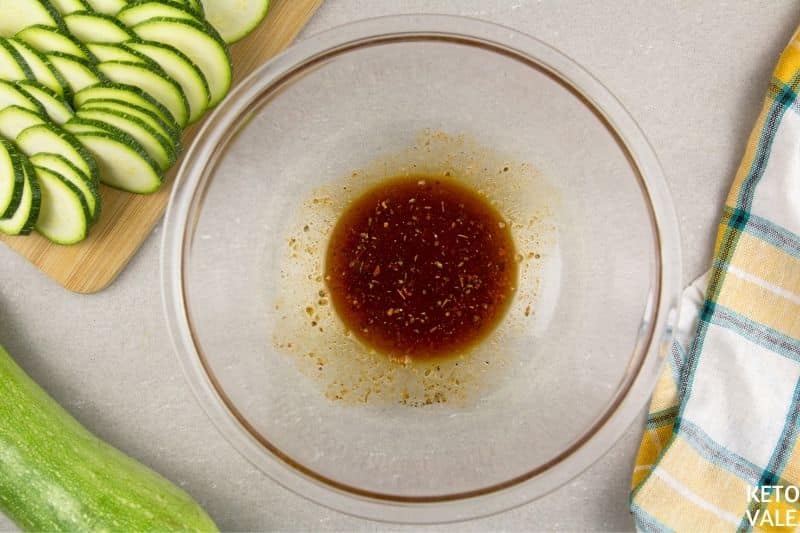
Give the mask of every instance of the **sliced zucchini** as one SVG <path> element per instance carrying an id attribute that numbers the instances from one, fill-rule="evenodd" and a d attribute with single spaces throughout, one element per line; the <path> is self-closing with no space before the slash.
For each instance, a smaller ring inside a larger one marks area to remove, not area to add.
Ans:
<path id="1" fill-rule="evenodd" d="M 17 150 L 11 142 L 4 139 L 0 139 L 0 219 L 7 219 L 13 217 L 20 205 L 22 199 L 25 179 L 23 166 L 21 159 L 25 157 Z"/>
<path id="2" fill-rule="evenodd" d="M 7 39 L 7 42 L 14 47 L 32 71 L 33 79 L 57 93 L 59 95 L 69 99 L 71 96 L 69 90 L 69 86 L 58 71 L 43 54 L 26 43 L 15 38 Z"/>
<path id="3" fill-rule="evenodd" d="M 111 16 L 98 13 L 86 12 L 77 12 L 65 16 L 64 21 L 70 33 L 84 43 L 98 42 L 105 43 L 115 43 L 124 42 L 132 39 L 133 35 L 128 31 L 126 27 L 115 18 Z"/>
<path id="4" fill-rule="evenodd" d="M 0 37 L 0 79 L 11 81 L 30 79 L 35 79 L 31 69 L 16 48 L 6 38 Z"/>
<path id="5" fill-rule="evenodd" d="M 86 46 L 93 55 L 101 62 L 108 61 L 123 61 L 135 63 L 151 64 L 150 59 L 128 48 L 124 44 L 110 43 L 88 43 Z"/>
<path id="6" fill-rule="evenodd" d="M 87 1 L 93 11 L 103 14 L 112 16 L 117 14 L 121 9 L 127 5 L 127 0 L 87 0 Z"/>
<path id="7" fill-rule="evenodd" d="M 247 35 L 260 24 L 267 14 L 269 6 L 269 0 L 201 0 L 203 5 L 206 19 L 220 34 L 227 44 L 238 41 Z"/>
<path id="8" fill-rule="evenodd" d="M 47 169 L 61 175 L 79 189 L 85 200 L 89 210 L 90 218 L 90 222 L 94 222 L 99 217 L 101 201 L 97 186 L 77 167 L 62 156 L 55 154 L 41 153 L 30 157 L 29 160 L 34 167 Z"/>
<path id="9" fill-rule="evenodd" d="M 89 87 L 76 94 L 73 100 L 74 105 L 79 108 L 86 102 L 90 100 L 103 99 L 113 99 L 133 104 L 146 109 L 154 113 L 176 130 L 180 130 L 180 126 L 175 121 L 170 113 L 161 103 L 148 93 L 136 86 L 103 82 L 105 83 Z"/>
<path id="10" fill-rule="evenodd" d="M 2 80 L 0 80 L 0 109 L 10 106 L 18 106 L 35 112 L 43 116 L 47 115 L 41 104 L 37 101 L 31 95 L 14 83 Z"/>
<path id="11" fill-rule="evenodd" d="M 88 233 L 90 215 L 87 203 L 82 193 L 75 185 L 59 174 L 44 168 L 35 168 L 41 191 L 41 208 L 35 228 L 40 234 L 52 242 L 64 245 L 75 244 L 85 239 Z"/>
<path id="12" fill-rule="evenodd" d="M 17 84 L 43 106 L 48 117 L 54 122 L 60 126 L 74 116 L 74 112 L 69 104 L 61 98 L 54 92 L 37 82 L 29 81 L 22 81 Z"/>
<path id="13" fill-rule="evenodd" d="M 98 126 L 112 133 L 117 129 L 124 131 L 136 140 L 159 166 L 162 172 L 168 170 L 176 160 L 177 156 L 176 148 L 170 140 L 151 128 L 144 122 L 130 116 L 125 116 L 118 112 L 82 109 L 75 115 L 79 120 L 88 124 Z"/>
<path id="14" fill-rule="evenodd" d="M 0 12 L 2 16 L 0 20 L 0 36 L 7 37 L 12 37 L 21 30 L 28 27 L 38 25 L 58 27 L 62 24 L 58 13 L 47 0 L 0 0 Z"/>
<path id="15" fill-rule="evenodd" d="M 86 121 L 82 121 L 78 119 L 74 119 L 65 124 L 65 127 L 68 127 L 70 132 L 74 134 L 81 133 L 110 133 L 109 127 L 106 125 L 102 125 L 98 123 L 87 123 Z"/>
<path id="16" fill-rule="evenodd" d="M 157 64 L 182 87 L 189 105 L 189 123 L 193 123 L 203 116 L 209 105 L 210 99 L 210 93 L 208 83 L 201 70 L 184 54 L 177 49 L 169 45 L 153 42 L 142 41 L 140 42 L 128 42 L 125 46 L 149 58 Z"/>
<path id="17" fill-rule="evenodd" d="M 171 45 L 185 54 L 202 72 L 208 82 L 211 96 L 209 106 L 213 107 L 221 101 L 230 89 L 232 77 L 232 65 L 227 47 L 219 35 L 210 25 L 184 19 L 164 18 L 155 18 L 140 23 L 133 27 L 133 31 L 144 40 L 159 42 Z"/>
<path id="18" fill-rule="evenodd" d="M 113 111 L 134 117 L 144 122 L 168 139 L 176 146 L 179 153 L 182 150 L 181 145 L 181 131 L 178 129 L 173 129 L 173 126 L 163 121 L 158 115 L 151 111 L 137 105 L 119 100 L 109 99 L 98 99 L 85 102 L 80 108 L 80 110 L 98 110 Z"/>
<path id="19" fill-rule="evenodd" d="M 85 11 L 90 9 L 88 5 L 82 0 L 48 0 L 52 5 L 62 16 L 71 13 L 79 11 Z"/>
<path id="20" fill-rule="evenodd" d="M 97 164 L 91 154 L 74 135 L 52 124 L 34 125 L 22 131 L 16 138 L 16 143 L 23 153 L 30 157 L 40 153 L 49 153 L 61 155 L 85 173 L 93 183 L 97 184 L 99 175 Z"/>
<path id="21" fill-rule="evenodd" d="M 188 5 L 193 11 L 204 18 L 205 18 L 204 8 L 200 0 L 181 0 L 180 3 Z"/>
<path id="22" fill-rule="evenodd" d="M 205 18 L 202 5 L 200 0 L 170 0 L 170 4 L 177 4 L 192 11 L 196 16 L 201 18 Z"/>
<path id="23" fill-rule="evenodd" d="M 65 129 L 68 129 L 72 134 L 79 132 L 84 133 L 89 132 L 104 133 L 113 132 L 113 126 L 97 121 L 85 119 L 76 116 L 65 125 Z"/>
<path id="24" fill-rule="evenodd" d="M 90 100 L 80 107 L 76 116 L 90 120 L 97 120 L 104 121 L 108 119 L 108 123 L 127 131 L 126 129 L 120 125 L 120 121 L 126 120 L 131 121 L 144 128 L 152 135 L 156 136 L 160 143 L 166 143 L 167 151 L 177 156 L 182 150 L 180 135 L 180 130 L 175 130 L 156 115 L 147 109 L 121 101 L 111 100 Z M 129 132 L 132 136 L 137 137 L 133 133 Z"/>
<path id="25" fill-rule="evenodd" d="M 46 55 L 48 59 L 66 80 L 71 92 L 76 94 L 83 89 L 100 83 L 103 78 L 91 62 L 72 55 L 55 52 Z"/>
<path id="26" fill-rule="evenodd" d="M 127 134 L 114 134 L 98 132 L 76 132 L 76 136 L 95 157 L 100 169 L 101 181 L 107 185 L 133 193 L 146 194 L 154 192 L 160 188 L 163 179 L 156 164 L 139 144 Z"/>
<path id="27" fill-rule="evenodd" d="M 0 110 L 0 136 L 5 139 L 15 140 L 19 133 L 32 126 L 47 123 L 47 119 L 42 115 L 33 111 L 17 106 L 10 106 Z"/>
<path id="28" fill-rule="evenodd" d="M 27 235 L 32 231 L 37 221 L 39 215 L 41 202 L 41 193 L 37 177 L 32 166 L 26 158 L 22 156 L 21 161 L 25 178 L 21 200 L 19 205 L 12 217 L 5 219 L 0 219 L 0 233 L 4 233 L 8 235 Z"/>
<path id="29" fill-rule="evenodd" d="M 116 16 L 123 24 L 132 27 L 142 22 L 155 18 L 163 17 L 181 19 L 187 19 L 197 22 L 201 22 L 196 13 L 192 11 L 190 6 L 168 0 L 146 0 L 130 4 L 119 12 Z"/>
<path id="30" fill-rule="evenodd" d="M 95 61 L 91 54 L 82 43 L 73 38 L 62 30 L 57 28 L 39 25 L 27 27 L 18 33 L 16 37 L 43 53 L 47 54 L 58 52 L 88 60 Z"/>
<path id="31" fill-rule="evenodd" d="M 151 95 L 165 106 L 179 126 L 183 127 L 188 123 L 189 113 L 188 103 L 181 87 L 177 82 L 166 74 L 160 73 L 140 64 L 114 61 L 99 63 L 97 67 L 98 71 L 113 82 L 138 86 Z"/>

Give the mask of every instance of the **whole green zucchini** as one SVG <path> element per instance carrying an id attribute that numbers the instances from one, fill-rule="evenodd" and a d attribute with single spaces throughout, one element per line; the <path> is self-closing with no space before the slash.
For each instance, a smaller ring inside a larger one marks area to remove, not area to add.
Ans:
<path id="1" fill-rule="evenodd" d="M 63 409 L 18 366 L 4 349 L 0 346 L 0 509 L 23 529 L 35 531 L 217 531 L 215 524 L 195 501 L 183 491 L 153 471 L 130 458 L 93 435 Z"/>

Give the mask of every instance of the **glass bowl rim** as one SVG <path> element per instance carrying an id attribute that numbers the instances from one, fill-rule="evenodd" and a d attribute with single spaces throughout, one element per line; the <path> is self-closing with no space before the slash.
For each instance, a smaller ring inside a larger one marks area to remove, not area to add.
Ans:
<path id="1" fill-rule="evenodd" d="M 482 517 L 525 504 L 557 488 L 586 469 L 612 447 L 645 406 L 669 349 L 677 320 L 681 286 L 681 262 L 677 219 L 663 173 L 654 151 L 636 122 L 609 90 L 572 59 L 539 40 L 511 28 L 471 18 L 449 15 L 393 15 L 356 21 L 319 33 L 295 44 L 260 67 L 239 84 L 207 120 L 188 151 L 177 177 L 165 218 L 161 258 L 161 274 L 163 306 L 173 345 L 193 394 L 219 431 L 243 456 L 280 485 L 319 504 L 358 517 L 398 523 L 442 523 Z M 323 60 L 370 46 L 412 41 L 441 41 L 477 46 L 520 60 L 556 79 L 592 110 L 614 136 L 638 176 L 658 247 L 650 286 L 659 288 L 649 299 L 638 341 L 623 381 L 606 411 L 567 449 L 544 465 L 508 481 L 463 494 L 413 497 L 372 493 L 335 482 L 300 465 L 275 447 L 269 447 L 232 404 L 208 367 L 194 332 L 184 285 L 185 260 L 203 198 L 219 157 L 253 105 L 285 82 Z"/>

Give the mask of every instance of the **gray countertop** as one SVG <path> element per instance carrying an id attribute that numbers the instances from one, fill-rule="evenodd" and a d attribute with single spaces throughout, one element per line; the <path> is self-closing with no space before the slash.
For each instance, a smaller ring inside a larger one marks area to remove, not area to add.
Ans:
<path id="1" fill-rule="evenodd" d="M 618 96 L 644 130 L 662 161 L 674 198 L 682 230 L 685 280 L 702 273 L 710 255 L 719 209 L 758 111 L 775 61 L 800 19 L 795 0 L 734 1 L 696 0 L 594 2 L 577 0 L 327 0 L 300 38 L 355 19 L 388 14 L 421 12 L 463 14 L 512 26 L 550 43 L 586 67 Z M 0 340 L 24 368 L 64 406 L 95 433 L 184 487 L 205 507 L 223 530 L 343 531 L 360 530 L 411 530 L 356 519 L 319 507 L 281 488 L 250 465 L 221 437 L 192 397 L 171 347 L 162 314 L 159 281 L 160 227 L 116 282 L 100 295 L 81 296 L 68 293 L 6 247 L 0 247 Z M 629 478 L 642 424 L 637 422 L 605 457 L 573 482 L 536 502 L 490 518 L 436 528 L 454 531 L 540 530 L 631 530 L 632 524 L 627 508 Z M 0 531 L 14 527 L 0 516 Z"/>

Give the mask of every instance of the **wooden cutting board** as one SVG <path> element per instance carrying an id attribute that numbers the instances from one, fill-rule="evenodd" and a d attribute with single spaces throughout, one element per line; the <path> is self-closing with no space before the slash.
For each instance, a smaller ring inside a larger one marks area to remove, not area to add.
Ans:
<path id="1" fill-rule="evenodd" d="M 178 163 L 168 175 L 165 185 L 156 193 L 149 195 L 135 195 L 100 186 L 103 201 L 101 217 L 91 229 L 88 240 L 73 246 L 61 246 L 52 244 L 37 234 L 24 237 L 12 237 L 0 236 L 1 240 L 67 289 L 80 293 L 95 293 L 107 287 L 123 269 L 148 236 L 165 211 L 175 179 Z M 231 51 L 234 67 L 234 84 L 290 44 L 324 0 L 272 0 L 270 10 L 264 22 L 249 36 L 232 47 Z M 191 127 L 183 136 L 183 145 L 189 147 L 202 122 Z"/>

